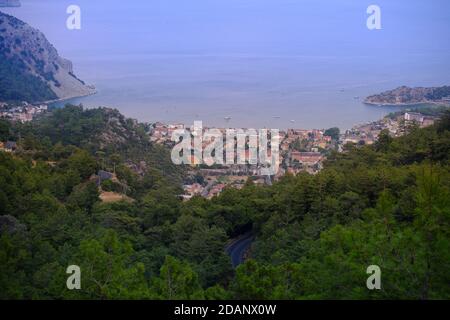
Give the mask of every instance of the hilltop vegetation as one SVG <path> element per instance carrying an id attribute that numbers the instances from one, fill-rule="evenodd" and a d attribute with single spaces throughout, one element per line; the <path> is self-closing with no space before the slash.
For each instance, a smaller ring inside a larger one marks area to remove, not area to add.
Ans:
<path id="1" fill-rule="evenodd" d="M 115 170 L 120 174 L 129 177 L 139 174 L 145 177 L 145 173 L 151 172 L 163 176 L 174 185 L 181 184 L 184 169 L 171 163 L 169 149 L 151 143 L 148 134 L 148 127 L 131 119 L 127 119 L 116 110 L 108 108 L 85 109 L 81 106 L 68 105 L 64 108 L 53 110 L 49 116 L 40 117 L 34 121 L 25 124 L 17 123 L 10 128 L 8 138 L 14 140 L 21 138 L 24 156 L 31 157 L 36 160 L 49 161 L 59 161 L 78 150 L 86 151 L 90 156 L 95 158 L 97 169 Z M 134 173 L 129 171 L 128 167 L 136 169 Z"/>
<path id="2" fill-rule="evenodd" d="M 227 298 L 250 299 L 372 299 L 393 298 L 416 299 L 450 299 L 450 196 L 449 192 L 450 118 L 449 113 L 436 125 L 425 129 L 411 128 L 409 135 L 394 139 L 384 132 L 375 145 L 351 148 L 340 154 L 332 154 L 318 175 L 286 176 L 272 186 L 257 186 L 249 183 L 241 190 L 227 189 L 218 197 L 208 200 L 196 197 L 187 202 L 180 202 L 174 180 L 179 173 L 166 158 L 168 151 L 154 147 L 144 138 L 145 127 L 125 119 L 116 111 L 105 109 L 84 110 L 70 106 L 29 125 L 0 124 L 0 136 L 21 137 L 19 153 L 13 154 L 0 153 L 0 294 L 0 298 L 81 299 L 220 299 Z M 97 185 L 88 179 L 106 161 L 110 167 L 114 161 L 124 172 L 118 176 L 132 187 L 133 202 L 103 203 L 99 201 Z M 234 270 L 224 248 L 228 240 L 250 228 L 255 234 L 256 240 L 252 248 L 252 258 Z M 125 170 L 126 159 L 139 159 L 143 147 L 155 167 L 141 175 Z M 72 264 L 80 265 L 82 272 L 82 289 L 70 291 L 66 287 L 66 267 Z M 368 265 L 379 265 L 382 271 L 382 290 L 369 291 L 366 287 Z"/>

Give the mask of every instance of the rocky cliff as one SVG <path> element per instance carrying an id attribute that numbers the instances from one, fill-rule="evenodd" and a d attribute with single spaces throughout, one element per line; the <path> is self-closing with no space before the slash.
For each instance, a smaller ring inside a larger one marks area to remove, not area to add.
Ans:
<path id="1" fill-rule="evenodd" d="M 364 102 L 368 104 L 395 105 L 401 105 L 425 103 L 437 103 L 448 104 L 450 101 L 450 86 L 436 87 L 419 87 L 411 88 L 406 86 L 402 86 L 395 89 L 367 97 Z"/>
<path id="2" fill-rule="evenodd" d="M 63 99 L 95 93 L 95 88 L 86 84 L 75 76 L 71 62 L 59 56 L 57 51 L 40 31 L 31 27 L 22 21 L 10 15 L 0 12 L 0 100 L 6 101 L 10 100 L 34 102 L 56 99 Z"/>

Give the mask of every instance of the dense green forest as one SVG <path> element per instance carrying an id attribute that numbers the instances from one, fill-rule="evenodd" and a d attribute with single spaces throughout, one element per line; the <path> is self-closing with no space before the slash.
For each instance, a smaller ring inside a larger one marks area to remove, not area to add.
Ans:
<path id="1" fill-rule="evenodd" d="M 407 135 L 393 139 L 385 132 L 374 146 L 347 147 L 344 153 L 333 153 L 325 163 L 325 168 L 317 175 L 286 176 L 271 186 L 256 186 L 249 182 L 242 190 L 227 189 L 219 196 L 209 200 L 198 197 L 184 203 L 178 198 L 180 182 L 186 174 L 182 168 L 171 165 L 168 150 L 151 144 L 146 136 L 147 127 L 124 118 L 117 111 L 106 109 L 84 110 L 80 107 L 68 106 L 30 124 L 14 124 L 0 120 L 0 140 L 14 139 L 20 143 L 15 154 L 0 153 L 0 299 L 7 299 L 270 299 L 450 299 L 450 165 L 450 114 L 446 114 L 437 125 L 423 129 L 412 127 Z M 125 193 L 133 200 L 111 203 L 100 202 L 98 187 L 89 177 L 100 169 L 115 169 L 120 182 L 127 186 Z M 250 258 L 234 271 L 224 248 L 228 240 L 251 228 L 255 236 Z M 366 267 L 377 264 L 382 269 L 382 289 L 370 291 L 366 287 Z M 66 268 L 71 264 L 80 265 L 82 273 L 82 290 L 68 290 Z M 148 164 L 141 172 L 131 168 L 143 160 Z"/>

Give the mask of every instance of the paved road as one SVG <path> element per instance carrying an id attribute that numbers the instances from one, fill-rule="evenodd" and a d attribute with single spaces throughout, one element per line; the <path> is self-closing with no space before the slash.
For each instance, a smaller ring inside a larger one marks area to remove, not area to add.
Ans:
<path id="1" fill-rule="evenodd" d="M 233 267 L 235 268 L 240 264 L 244 262 L 244 254 L 250 246 L 254 239 L 253 235 L 251 234 L 247 234 L 242 236 L 229 245 L 226 249 L 227 253 L 230 255 L 232 262 Z"/>

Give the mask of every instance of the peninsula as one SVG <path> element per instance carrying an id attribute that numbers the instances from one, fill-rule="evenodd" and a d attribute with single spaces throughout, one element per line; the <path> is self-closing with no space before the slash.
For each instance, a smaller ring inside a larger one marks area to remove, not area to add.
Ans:
<path id="1" fill-rule="evenodd" d="M 434 87 L 417 87 L 413 88 L 405 86 L 401 86 L 393 90 L 382 92 L 382 93 L 369 96 L 364 100 L 364 103 L 375 105 L 410 105 L 426 103 L 448 105 L 450 104 L 450 86 Z"/>

